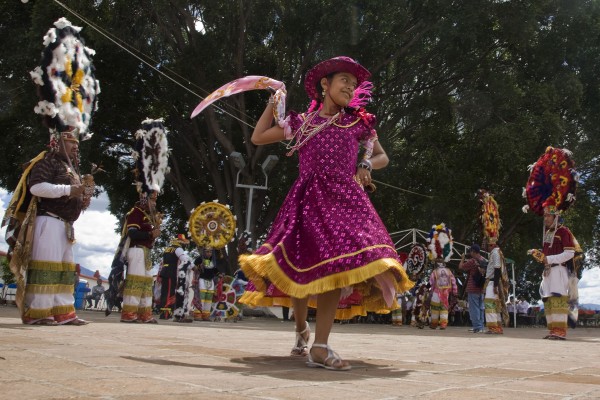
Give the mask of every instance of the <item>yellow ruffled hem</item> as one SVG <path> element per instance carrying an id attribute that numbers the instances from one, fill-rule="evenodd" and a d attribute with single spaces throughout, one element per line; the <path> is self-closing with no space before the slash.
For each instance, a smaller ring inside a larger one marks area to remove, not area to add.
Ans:
<path id="1" fill-rule="evenodd" d="M 381 274 L 386 274 L 386 279 L 391 280 L 397 293 L 403 293 L 414 286 L 414 282 L 410 281 L 404 269 L 398 261 L 392 258 L 383 258 L 356 269 L 328 276 L 303 285 L 295 283 L 282 271 L 273 254 L 269 253 L 265 255 L 243 255 L 239 257 L 240 266 L 248 278 L 253 282 L 257 291 L 244 293 L 238 302 L 252 306 L 259 306 L 268 307 L 280 305 L 290 307 L 292 301 L 285 297 L 268 297 L 264 294 L 267 289 L 267 282 L 271 282 L 282 292 L 291 297 L 304 298 L 331 291 L 336 289 L 350 286 L 359 291 L 363 299 L 362 304 L 340 309 L 336 313 L 336 319 L 349 319 L 355 316 L 364 316 L 369 311 L 380 313 L 387 313 L 399 307 L 396 301 L 390 306 L 385 303 L 382 293 L 374 277 Z M 309 307 L 316 307 L 316 300 L 309 299 Z"/>

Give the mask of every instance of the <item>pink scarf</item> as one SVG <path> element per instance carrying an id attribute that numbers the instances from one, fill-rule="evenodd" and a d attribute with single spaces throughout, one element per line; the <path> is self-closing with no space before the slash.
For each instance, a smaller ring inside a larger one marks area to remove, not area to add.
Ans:
<path id="1" fill-rule="evenodd" d="M 277 121 L 285 117 L 285 96 L 286 92 L 284 83 L 265 76 L 247 76 L 227 83 L 216 90 L 199 103 L 191 114 L 191 118 L 195 117 L 207 107 L 219 99 L 224 98 L 239 93 L 252 90 L 270 90 L 274 92 L 275 101 L 274 115 L 277 111 L 276 117 Z"/>

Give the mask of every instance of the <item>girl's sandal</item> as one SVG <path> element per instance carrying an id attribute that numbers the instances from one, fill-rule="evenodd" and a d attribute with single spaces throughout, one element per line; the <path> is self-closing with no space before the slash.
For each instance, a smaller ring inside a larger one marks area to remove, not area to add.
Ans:
<path id="1" fill-rule="evenodd" d="M 299 356 L 303 357 L 308 355 L 308 342 L 310 338 L 310 327 L 307 321 L 305 322 L 305 329 L 300 332 L 296 331 L 296 344 L 292 349 L 290 355 L 295 356 Z"/>
<path id="2" fill-rule="evenodd" d="M 313 360 L 311 355 L 309 351 L 308 358 L 308 362 L 305 364 L 309 367 L 318 368 L 324 368 L 329 370 L 340 371 L 347 371 L 351 369 L 351 365 L 345 364 L 341 357 L 328 346 L 330 345 L 323 344 L 313 343 L 313 347 L 323 348 L 327 349 L 327 357 L 321 362 L 317 362 Z"/>

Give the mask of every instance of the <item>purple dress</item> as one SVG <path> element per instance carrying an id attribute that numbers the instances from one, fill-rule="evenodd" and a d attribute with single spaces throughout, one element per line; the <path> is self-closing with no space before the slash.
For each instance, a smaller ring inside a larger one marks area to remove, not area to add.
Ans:
<path id="1" fill-rule="evenodd" d="M 316 134 L 299 151 L 299 176 L 291 188 L 275 220 L 264 244 L 252 255 L 241 255 L 239 260 L 242 269 L 250 281 L 240 302 L 253 306 L 290 305 L 289 296 L 302 298 L 344 287 L 336 318 L 347 319 L 357 315 L 366 315 L 367 311 L 384 312 L 397 308 L 395 292 L 404 292 L 413 286 L 401 264 L 389 234 L 362 187 L 354 180 L 360 143 L 376 133 L 357 115 L 344 113 L 338 121 Z M 296 135 L 305 115 L 292 112 L 287 121 Z M 327 120 L 317 115 L 311 122 L 314 126 Z M 309 300 L 309 305 L 315 306 L 315 302 Z"/>

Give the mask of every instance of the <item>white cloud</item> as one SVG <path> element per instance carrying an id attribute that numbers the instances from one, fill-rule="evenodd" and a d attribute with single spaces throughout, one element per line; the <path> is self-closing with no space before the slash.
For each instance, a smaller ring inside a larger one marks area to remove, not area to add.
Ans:
<path id="1" fill-rule="evenodd" d="M 579 288 L 579 304 L 600 304 L 600 267 L 596 267 L 591 269 L 583 271 L 581 279 L 578 286 Z"/>
<path id="2" fill-rule="evenodd" d="M 119 242 L 119 235 L 115 230 L 119 222 L 117 218 L 111 214 L 107 209 L 109 202 L 106 193 L 102 192 L 98 198 L 93 198 L 90 207 L 84 212 L 81 215 L 74 225 L 76 240 L 74 251 L 75 262 L 93 271 L 98 270 L 104 276 L 108 276 L 114 254 Z M 0 188 L 0 211 L 3 216 L 12 194 L 4 189 Z M 8 247 L 5 241 L 5 236 L 6 226 L 0 232 L 0 250 L 6 251 Z"/>
<path id="3" fill-rule="evenodd" d="M 77 241 L 74 247 L 74 254 L 76 262 L 93 271 L 99 270 L 102 276 L 108 276 L 115 251 L 119 242 L 119 236 L 115 231 L 119 221 L 105 209 L 102 211 L 89 210 L 88 208 L 79 218 L 74 225 L 76 239 Z M 92 199 L 92 204 L 94 203 L 96 199 Z M 104 193 L 102 196 L 107 197 Z"/>

